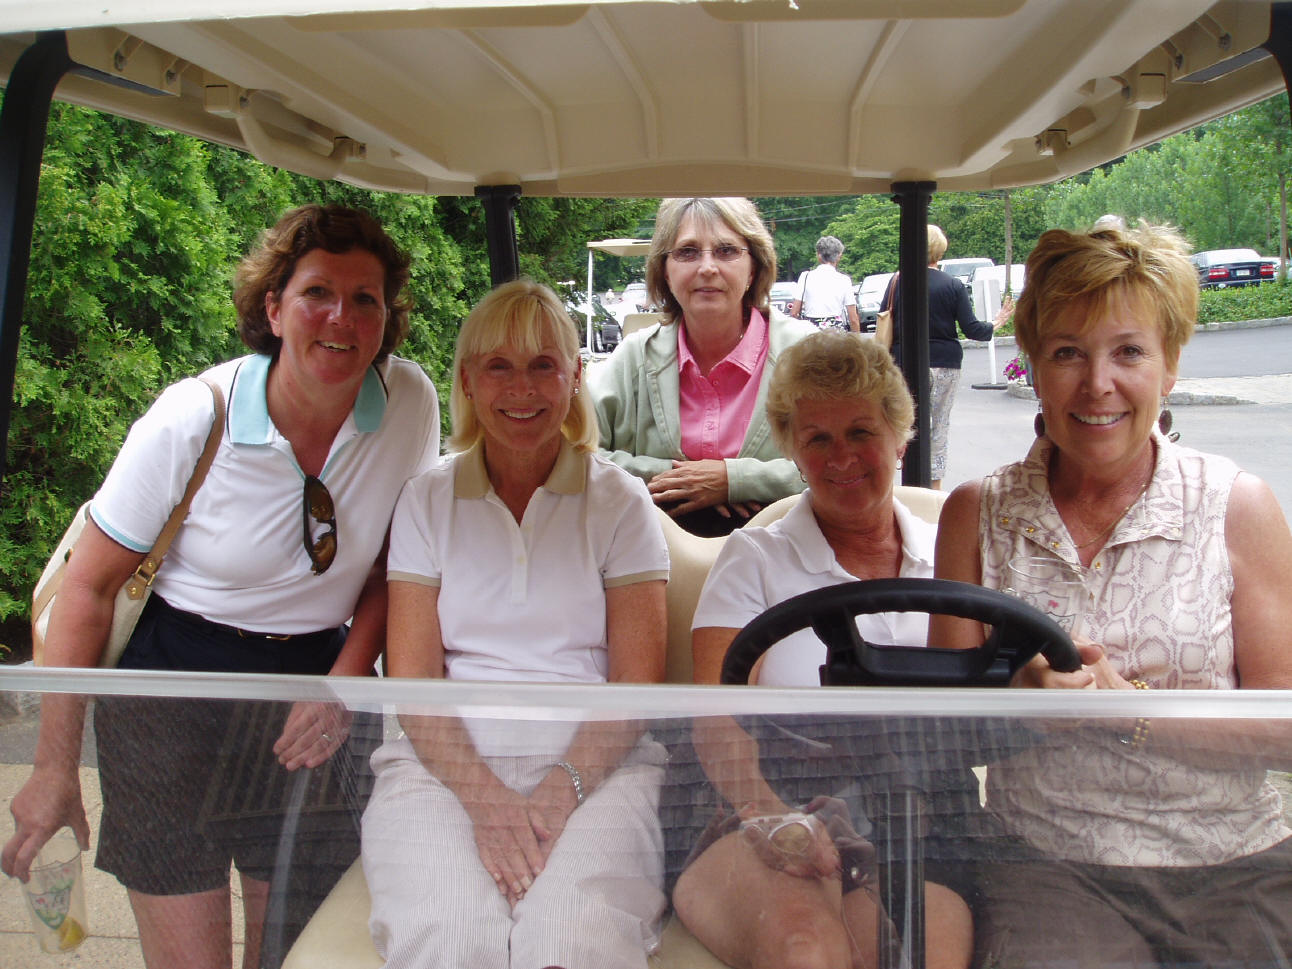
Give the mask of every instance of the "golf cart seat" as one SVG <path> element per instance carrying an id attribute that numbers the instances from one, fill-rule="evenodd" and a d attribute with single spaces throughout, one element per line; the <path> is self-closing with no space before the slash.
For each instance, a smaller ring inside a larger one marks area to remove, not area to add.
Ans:
<path id="1" fill-rule="evenodd" d="M 383 963 L 374 946 L 368 930 L 370 899 L 361 863 L 356 861 L 338 882 L 301 933 L 284 960 L 282 969 L 380 969 Z M 670 554 L 670 580 L 666 590 L 668 651 L 665 676 L 667 683 L 692 683 L 691 622 L 703 584 L 724 542 L 724 537 L 700 537 L 687 532 L 661 512 L 660 516 Z M 669 915 L 660 948 L 649 960 L 650 969 L 727 969 L 673 916 Z M 945 496 L 943 492 L 907 486 L 896 486 L 894 495 L 917 516 L 936 524 Z M 750 525 L 767 525 L 786 514 L 801 497 L 795 494 L 767 506 L 751 519 Z"/>

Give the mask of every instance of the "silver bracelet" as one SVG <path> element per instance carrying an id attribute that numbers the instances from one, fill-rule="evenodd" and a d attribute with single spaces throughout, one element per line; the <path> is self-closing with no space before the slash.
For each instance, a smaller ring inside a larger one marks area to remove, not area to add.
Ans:
<path id="1" fill-rule="evenodd" d="M 576 805 L 582 805 L 585 799 L 585 795 L 582 776 L 578 769 L 572 764 L 566 761 L 560 761 L 556 765 L 567 772 L 571 780 L 576 798 Z"/>

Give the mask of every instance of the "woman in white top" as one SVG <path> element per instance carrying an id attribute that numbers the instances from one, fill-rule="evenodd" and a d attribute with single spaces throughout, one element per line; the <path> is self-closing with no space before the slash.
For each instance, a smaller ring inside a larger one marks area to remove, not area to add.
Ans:
<path id="1" fill-rule="evenodd" d="M 834 236 L 825 236 L 818 240 L 815 247 L 819 262 L 817 267 L 801 274 L 798 282 L 797 295 L 790 308 L 790 315 L 814 322 L 817 326 L 849 330 L 855 333 L 860 333 L 860 323 L 856 303 L 856 295 L 849 277 L 838 271 L 837 264 L 844 250 L 842 242 Z"/>
<path id="2" fill-rule="evenodd" d="M 1292 689 L 1290 653 L 1292 534 L 1270 488 L 1226 459 L 1180 447 L 1169 440 L 1164 400 L 1174 384 L 1181 349 L 1197 322 L 1198 281 L 1182 238 L 1149 225 L 1131 231 L 1111 225 L 1088 234 L 1049 230 L 1032 253 L 1015 317 L 1018 339 L 1031 362 L 1040 406 L 1036 441 L 1026 459 L 953 491 L 944 509 L 937 551 L 937 574 L 1001 589 L 1014 556 L 1039 556 L 1067 566 L 1086 587 L 1084 669 L 1058 674 L 1039 656 L 1015 677 L 1018 687 L 1118 689 Z M 988 768 L 988 805 L 1018 839 L 1023 860 L 989 870 L 981 943 L 993 965 L 1282 965 L 1292 953 L 1292 837 L 1265 769 L 1287 769 L 1292 743 L 1287 721 L 1141 719 L 1081 722 L 1079 730 L 1057 729 L 1021 754 Z M 931 628 L 940 645 L 974 647 L 983 639 L 980 625 L 938 617 Z"/>
<path id="3" fill-rule="evenodd" d="M 913 516 L 892 496 L 897 470 L 912 432 L 914 405 L 901 375 L 885 348 L 836 331 L 814 334 L 788 349 L 777 366 L 768 394 L 768 416 L 777 440 L 809 484 L 793 511 L 766 529 L 750 528 L 731 534 L 709 575 L 693 620 L 693 647 L 696 682 L 717 684 L 725 651 L 743 626 L 771 606 L 801 592 L 860 579 L 931 576 L 934 527 Z M 697 756 L 720 796 L 747 823 L 705 848 L 681 874 L 672 898 L 680 918 L 709 949 L 736 969 L 767 965 L 875 966 L 877 899 L 865 871 L 847 872 L 839 857 L 856 849 L 856 834 L 841 826 L 836 813 L 800 809 L 798 804 L 836 793 L 856 779 L 848 757 L 824 758 L 821 776 L 790 778 L 775 775 L 783 765 L 800 775 L 803 764 L 786 764 L 730 717 L 697 718 L 693 735 Z M 928 965 L 965 968 L 972 950 L 972 920 L 966 904 L 956 892 L 933 880 L 926 886 Z M 825 646 L 808 630 L 776 643 L 755 668 L 750 683 L 779 686 L 819 685 L 818 668 L 825 660 Z M 858 617 L 861 632 L 870 642 L 924 646 L 926 617 L 896 613 Z M 815 837 L 811 851 L 779 851 L 771 830 L 784 822 Z"/>
<path id="4" fill-rule="evenodd" d="M 500 285 L 471 312 L 458 338 L 452 395 L 454 457 L 408 483 L 396 509 L 389 559 L 390 629 L 387 669 L 392 676 L 565 683 L 658 682 L 664 673 L 667 546 L 645 484 L 597 454 L 597 424 L 586 394 L 574 325 L 553 292 L 529 281 Z M 664 906 L 658 800 L 664 752 L 636 722 L 581 724 L 405 714 L 399 717 L 405 733 L 373 755 L 377 785 L 363 820 L 363 860 L 372 899 L 371 931 L 387 967 L 644 969 Z"/>
<path id="5" fill-rule="evenodd" d="M 402 482 L 436 460 L 439 444 L 437 395 L 419 366 L 389 355 L 407 333 L 409 259 L 366 212 L 312 204 L 286 213 L 240 265 L 234 298 L 242 338 L 256 353 L 215 367 L 204 376 L 224 392 L 229 411 L 218 453 L 153 586 L 154 592 L 120 660 L 121 668 L 367 675 L 385 643 L 384 540 Z M 96 862 L 127 887 L 147 965 L 229 969 L 232 959 L 230 860 L 240 872 L 246 926 L 244 966 L 259 967 L 261 933 L 285 806 L 268 803 L 285 785 L 284 773 L 347 757 L 348 714 L 335 705 L 301 701 L 281 713 L 257 705 L 187 699 L 102 697 L 94 715 L 104 807 Z M 183 492 L 211 426 L 214 402 L 206 384 L 192 378 L 171 386 L 134 426 L 91 507 L 91 517 L 73 553 L 49 628 L 45 658 L 48 665 L 95 667 L 104 648 L 116 592 L 141 562 Z M 50 695 L 44 701 L 33 775 L 11 804 L 17 830 L 2 852 L 4 872 L 24 879 L 35 852 L 60 826 L 71 825 L 84 848 L 90 837 L 77 776 L 85 700 Z M 259 795 L 255 817 L 233 817 L 215 831 L 203 803 L 250 791 Z M 258 738 L 239 729 L 264 715 L 271 754 L 250 753 Z M 352 854 L 357 852 L 357 834 L 347 820 Z"/>

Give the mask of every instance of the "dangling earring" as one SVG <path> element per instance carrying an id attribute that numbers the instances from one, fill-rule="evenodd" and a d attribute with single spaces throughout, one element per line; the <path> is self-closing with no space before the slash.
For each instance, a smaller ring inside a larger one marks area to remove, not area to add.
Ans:
<path id="1" fill-rule="evenodd" d="M 900 472 L 903 468 L 903 460 L 900 456 L 896 462 L 896 470 Z"/>
<path id="2" fill-rule="evenodd" d="M 1046 426 L 1042 410 L 1038 402 L 1038 411 L 1034 418 L 1034 429 L 1036 437 L 1044 437 L 1046 432 Z"/>
<path id="3" fill-rule="evenodd" d="M 1177 442 L 1180 436 L 1178 432 L 1172 433 L 1173 421 L 1173 416 L 1164 399 L 1162 409 L 1157 422 L 1160 431 L 1172 443 Z"/>
<path id="4" fill-rule="evenodd" d="M 576 384 L 573 390 L 573 395 L 578 396 L 580 392 L 580 386 Z"/>

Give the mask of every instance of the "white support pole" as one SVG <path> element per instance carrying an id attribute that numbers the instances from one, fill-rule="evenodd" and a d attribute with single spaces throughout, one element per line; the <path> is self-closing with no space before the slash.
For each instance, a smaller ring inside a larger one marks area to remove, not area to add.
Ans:
<path id="1" fill-rule="evenodd" d="M 587 349 L 590 355 L 594 351 L 593 336 L 593 271 L 594 251 L 589 247 L 588 256 L 586 303 L 587 309 L 586 313 Z"/>
<path id="2" fill-rule="evenodd" d="M 974 303 L 981 308 L 983 320 L 994 319 L 1002 303 L 1000 284 L 995 279 L 980 279 L 974 283 Z M 1004 389 L 1007 385 L 998 381 L 996 363 L 995 342 L 993 337 L 988 343 L 988 372 L 986 382 L 972 384 L 972 389 Z"/>

